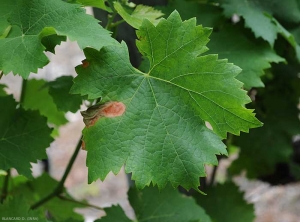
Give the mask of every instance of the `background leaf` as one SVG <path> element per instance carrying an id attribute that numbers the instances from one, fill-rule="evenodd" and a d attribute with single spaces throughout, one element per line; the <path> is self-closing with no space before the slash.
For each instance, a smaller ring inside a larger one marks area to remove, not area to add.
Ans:
<path id="1" fill-rule="evenodd" d="M 49 89 L 47 85 L 46 87 L 46 81 L 42 80 L 30 79 L 32 80 L 27 80 L 26 87 L 24 94 L 24 99 L 22 105 L 25 109 L 37 110 L 39 111 L 41 115 L 46 116 L 48 120 L 48 122 L 52 123 L 58 126 L 67 123 L 67 121 L 65 117 L 63 112 L 58 111 L 57 107 L 52 98 L 49 94 Z"/>
<path id="2" fill-rule="evenodd" d="M 243 193 L 239 191 L 237 186 L 232 183 L 226 183 L 224 184 L 219 184 L 206 190 L 207 196 L 202 195 L 198 195 L 197 202 L 200 206 L 204 208 L 214 222 L 252 222 L 255 218 L 253 205 L 246 203 L 243 197 Z"/>
<path id="3" fill-rule="evenodd" d="M 298 73 L 297 69 L 287 69 L 287 67 L 282 65 L 283 66 L 276 66 L 273 79 L 267 81 L 266 89 L 261 89 L 256 96 L 255 104 L 259 111 L 259 114 L 264 123 L 263 128 L 255 129 L 249 134 L 243 134 L 239 137 L 234 137 L 234 143 L 241 148 L 239 158 L 233 162 L 230 168 L 230 173 L 235 174 L 240 173 L 244 168 L 247 172 L 247 177 L 252 178 L 267 175 L 274 172 L 277 163 L 285 163 L 289 161 L 293 152 L 292 141 L 292 137 L 300 133 L 299 111 L 297 107 L 300 93 L 298 88 L 300 83 L 297 73 Z"/>
<path id="4" fill-rule="evenodd" d="M 6 96 L 4 97 L 0 97 L 0 104 L 5 104 L 5 109 L 1 109 L 0 122 L 0 148 L 1 146 L 0 155 L 0 169 L 6 170 L 13 167 L 21 174 L 32 179 L 30 168 L 31 167 L 30 162 L 36 162 L 37 159 L 43 159 L 47 157 L 45 150 L 53 140 L 50 135 L 52 130 L 47 125 L 46 118 L 39 115 L 38 111 L 26 111 L 21 108 L 16 109 L 17 104 L 11 96 Z"/>
<path id="5" fill-rule="evenodd" d="M 52 178 L 48 174 L 44 174 L 39 177 L 25 183 L 21 183 L 13 189 L 11 191 L 15 196 L 22 195 L 23 197 L 30 206 L 34 204 L 46 196 L 51 192 L 57 187 L 58 182 Z M 85 207 L 84 205 L 74 202 L 72 197 L 67 193 L 64 188 L 64 194 L 61 194 L 68 199 L 68 201 L 55 197 L 50 200 L 38 208 L 42 210 L 43 214 L 47 211 L 51 218 L 51 221 L 64 221 L 70 219 L 83 221 L 83 217 L 79 214 L 74 212 L 74 208 L 80 208 Z M 86 201 L 81 201 L 84 203 Z"/>
<path id="6" fill-rule="evenodd" d="M 14 218 L 17 220 L 27 220 L 30 218 L 33 220 L 38 221 L 45 222 L 49 221 L 42 217 L 44 216 L 41 212 L 40 210 L 30 210 L 30 206 L 27 202 L 26 199 L 21 196 L 16 197 L 12 198 L 10 198 L 0 205 L 0 214 L 3 221 L 8 220 L 12 220 L 8 218 Z"/>
<path id="7" fill-rule="evenodd" d="M 265 43 L 260 41 L 256 41 L 252 38 L 250 33 L 243 32 L 238 25 L 233 26 L 227 25 L 217 32 L 213 32 L 211 36 L 211 40 L 208 44 L 208 48 L 210 49 L 210 53 L 214 53 L 219 54 L 219 58 L 225 58 L 242 68 L 242 71 L 236 78 L 244 83 L 244 87 L 248 89 L 255 87 L 263 87 L 264 85 L 260 77 L 264 74 L 264 70 L 271 67 L 271 62 L 277 63 L 286 61 L 285 59 L 277 55 L 273 49 L 269 45 Z"/>
<path id="8" fill-rule="evenodd" d="M 149 6 L 141 5 L 137 5 L 134 10 L 128 7 L 124 6 L 118 2 L 114 2 L 114 7 L 122 18 L 129 24 L 133 27 L 137 29 L 141 26 L 144 19 L 148 19 L 151 23 L 155 25 L 159 22 L 159 18 L 163 16 L 162 12 L 153 8 Z"/>
<path id="9" fill-rule="evenodd" d="M 129 202 L 135 211 L 136 215 L 138 221 L 157 222 L 162 222 L 160 221 L 169 222 L 195 222 L 193 221 L 209 222 L 211 221 L 209 217 L 202 208 L 198 206 L 193 198 L 185 196 L 177 191 L 169 187 L 160 192 L 157 188 L 153 187 L 147 187 L 141 191 L 136 189 L 130 189 L 128 194 L 129 198 Z"/>
<path id="10" fill-rule="evenodd" d="M 245 20 L 245 26 L 251 29 L 256 37 L 260 37 L 265 40 L 273 47 L 278 34 L 281 34 L 291 45 L 295 50 L 298 61 L 300 61 L 300 47 L 297 43 L 293 35 L 289 32 L 279 23 L 277 19 L 272 16 L 273 10 L 278 11 L 278 5 L 278 0 L 274 1 L 251 1 L 247 0 L 243 1 L 235 0 L 219 0 L 219 1 L 224 9 L 224 14 L 228 17 L 232 17 L 234 13 L 242 16 Z M 283 10 L 290 8 L 286 3 L 279 3 Z M 295 0 L 289 0 L 287 4 L 295 5 L 294 1 Z M 270 8 L 269 4 L 274 6 Z M 290 9 L 288 11 L 290 14 Z"/>
<path id="11" fill-rule="evenodd" d="M 82 104 L 82 100 L 81 96 L 70 94 L 69 92 L 73 84 L 73 77 L 71 76 L 62 76 L 64 77 L 60 77 L 53 81 L 47 83 L 46 85 L 49 86 L 49 92 L 50 96 L 52 96 L 53 100 L 56 105 L 58 110 L 61 111 L 66 112 L 70 111 L 74 113 L 79 109 L 81 104 Z"/>
<path id="12" fill-rule="evenodd" d="M 106 216 L 102 218 L 95 221 L 96 222 L 114 222 L 118 221 L 127 222 L 133 221 L 126 216 L 122 208 L 118 205 L 116 206 L 112 206 L 108 208 L 105 208 L 105 210 Z"/>
<path id="13" fill-rule="evenodd" d="M 85 14 L 85 10 L 78 5 L 66 3 L 60 0 L 52 0 L 51 2 L 46 0 L 34 0 L 30 1 L 22 0 L 9 2 L 5 1 L 0 1 L 0 7 L 4 12 L 4 16 L 0 17 L 0 20 L 9 22 L 12 27 L 11 31 L 6 38 L 0 40 L 0 51 L 5 52 L 0 54 L 0 69 L 6 74 L 11 71 L 15 74 L 20 74 L 23 78 L 27 78 L 30 72 L 36 73 L 38 68 L 45 66 L 49 61 L 43 52 L 45 48 L 41 43 L 41 38 L 47 36 L 55 34 L 62 36 L 67 36 L 72 41 L 77 41 L 81 48 L 89 46 L 98 49 L 105 45 L 114 43 L 116 41 L 110 37 L 109 32 L 101 27 L 95 19 L 90 16 Z"/>

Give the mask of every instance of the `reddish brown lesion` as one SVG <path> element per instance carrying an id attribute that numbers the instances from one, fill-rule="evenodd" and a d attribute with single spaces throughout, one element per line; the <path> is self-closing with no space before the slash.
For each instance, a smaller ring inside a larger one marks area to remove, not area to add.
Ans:
<path id="1" fill-rule="evenodd" d="M 126 109 L 126 106 L 121 102 L 109 102 L 104 105 L 105 106 L 101 109 L 101 113 L 100 114 L 105 117 L 111 118 L 119 116 L 122 116 Z"/>
<path id="2" fill-rule="evenodd" d="M 83 68 L 87 68 L 89 65 L 90 64 L 89 61 L 87 61 L 86 59 L 82 61 L 82 66 Z"/>
<path id="3" fill-rule="evenodd" d="M 85 111 L 81 112 L 81 113 L 84 118 L 83 120 L 87 128 L 92 126 L 97 122 L 99 118 L 103 117 L 112 118 L 116 117 L 121 116 L 123 115 L 126 109 L 126 107 L 124 103 L 115 101 L 111 101 L 104 104 L 98 104 L 90 107 Z"/>

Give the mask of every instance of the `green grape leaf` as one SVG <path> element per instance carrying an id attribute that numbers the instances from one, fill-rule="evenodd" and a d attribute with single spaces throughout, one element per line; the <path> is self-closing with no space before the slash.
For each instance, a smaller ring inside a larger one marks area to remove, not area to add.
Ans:
<path id="1" fill-rule="evenodd" d="M 130 203 L 134 210 L 138 221 L 157 222 L 162 222 L 160 221 L 169 222 L 193 222 L 198 221 L 205 222 L 209 222 L 211 221 L 209 217 L 201 207 L 197 205 L 195 200 L 191 197 L 184 196 L 177 191 L 169 187 L 160 192 L 157 188 L 153 187 L 148 187 L 142 190 L 138 190 L 134 188 L 130 189 L 128 194 Z"/>
<path id="2" fill-rule="evenodd" d="M 231 0 L 220 0 L 221 5 L 224 9 L 224 13 L 227 17 L 231 17 L 233 14 L 237 14 L 241 16 L 245 19 L 245 26 L 251 29 L 254 33 L 257 38 L 261 37 L 268 42 L 273 47 L 275 40 L 277 37 L 277 29 L 276 25 L 272 22 L 270 18 L 264 14 L 265 10 L 260 7 L 260 1 L 253 1 L 245 0 L 247 1 Z"/>
<path id="3" fill-rule="evenodd" d="M 106 216 L 102 218 L 95 221 L 96 222 L 114 222 L 118 221 L 123 222 L 129 222 L 133 221 L 129 219 L 125 214 L 122 208 L 118 205 L 116 206 L 112 206 L 108 208 L 105 208 L 105 210 Z"/>
<path id="4" fill-rule="evenodd" d="M 169 16 L 174 10 L 178 10 L 182 19 L 186 20 L 192 17 L 196 17 L 197 21 L 198 24 L 202 24 L 204 26 L 210 27 L 214 27 L 216 26 L 222 21 L 223 17 L 221 8 L 217 6 L 208 4 L 201 4 L 197 2 L 192 1 L 180 0 L 171 0 L 173 1 L 168 1 L 168 5 L 166 6 L 157 6 L 156 8 L 160 9 L 165 15 Z"/>
<path id="5" fill-rule="evenodd" d="M 16 187 L 29 181 L 29 179 L 24 176 L 20 175 L 16 176 L 13 177 L 11 176 L 7 179 L 9 179 L 8 184 L 7 192 L 9 197 L 12 193 L 11 191 L 15 189 Z M 4 179 L 5 181 L 6 173 L 5 175 L 1 175 L 0 178 L 0 187 L 2 190 L 4 183 Z"/>
<path id="6" fill-rule="evenodd" d="M 227 183 L 220 185 L 219 183 L 217 186 L 211 187 L 204 191 L 208 194 L 206 196 L 202 195 L 197 195 L 196 199 L 198 204 L 204 209 L 214 222 L 250 222 L 254 221 L 255 217 L 254 212 L 254 205 L 246 203 L 243 197 L 243 193 L 240 192 L 235 184 L 231 183 Z"/>
<path id="7" fill-rule="evenodd" d="M 226 154 L 225 147 L 220 138 L 205 126 L 204 120 L 209 121 L 218 135 L 225 137 L 228 131 L 238 134 L 240 130 L 248 131 L 250 127 L 257 127 L 262 125 L 254 116 L 251 110 L 244 109 L 244 104 L 250 101 L 245 91 L 241 90 L 242 83 L 234 79 L 241 69 L 223 60 L 217 60 L 217 55 L 197 56 L 206 50 L 206 45 L 211 30 L 197 25 L 195 19 L 182 22 L 178 13 L 174 11 L 167 20 L 163 19 L 156 27 L 146 19 L 138 32 L 139 39 L 138 44 L 139 50 L 150 59 L 150 69 L 149 73 L 143 73 L 132 67 L 129 61 L 127 48 L 124 43 L 103 48 L 100 52 L 92 49 L 84 50 L 90 66 L 86 67 L 79 66 L 76 70 L 78 75 L 75 79 L 71 92 L 86 95 L 91 99 L 101 97 L 103 105 L 93 107 L 84 113 L 87 128 L 83 131 L 85 146 L 88 152 L 87 163 L 89 170 L 88 180 L 91 182 L 99 178 L 103 180 L 110 171 L 118 173 L 123 163 L 127 173 L 132 172 L 136 184 L 140 189 L 152 182 L 162 188 L 170 181 L 174 187 L 181 185 L 187 189 L 192 187 L 198 190 L 199 176 L 205 176 L 204 164 L 217 164 L 216 154 Z"/>
<path id="8" fill-rule="evenodd" d="M 213 32 L 211 36 L 211 40 L 208 44 L 211 53 L 218 53 L 220 58 L 226 58 L 230 61 L 242 68 L 242 71 L 236 78 L 244 83 L 244 87 L 248 89 L 255 87 L 263 87 L 264 85 L 260 77 L 264 74 L 264 70 L 271 67 L 270 63 L 272 62 L 276 63 L 285 61 L 285 59 L 277 55 L 275 52 L 267 43 L 258 41 L 253 41 L 250 34 L 246 35 L 236 26 L 231 26 L 227 25 L 217 32 Z"/>
<path id="9" fill-rule="evenodd" d="M 36 162 L 37 159 L 42 159 L 47 157 L 45 150 L 53 140 L 50 135 L 52 130 L 47 125 L 46 118 L 39 115 L 38 111 L 26 111 L 20 108 L 16 110 L 17 103 L 13 100 L 12 96 L 7 96 L 3 97 L 0 97 L 0 103 L 6 109 L 1 109 L 0 122 L 0 148 L 1 146 L 0 155 L 0 169 L 6 170 L 13 167 L 21 174 L 29 178 L 32 178 L 30 167 L 31 167 L 30 162 Z"/>
<path id="10" fill-rule="evenodd" d="M 6 85 L 2 84 L 0 84 L 0 96 L 6 96 L 7 94 L 4 89 L 6 88 Z"/>
<path id="11" fill-rule="evenodd" d="M 105 5 L 106 0 L 77 0 L 77 2 L 85 6 L 89 6 L 99 8 L 109 12 L 112 12 L 112 10 L 108 7 Z"/>
<path id="12" fill-rule="evenodd" d="M 48 122 L 52 123 L 58 126 L 65 124 L 67 121 L 65 117 L 63 112 L 58 111 L 54 102 L 52 98 L 49 94 L 49 89 L 46 85 L 46 81 L 42 80 L 30 79 L 32 80 L 27 80 L 26 87 L 24 94 L 25 95 L 23 101 L 22 106 L 26 109 L 38 110 L 39 111 L 41 115 L 45 116 L 48 118 Z"/>
<path id="13" fill-rule="evenodd" d="M 13 1 L 0 1 L 1 15 L 4 10 L 4 15 L 0 17 L 0 20 L 9 22 L 11 26 L 10 33 L 4 38 L 0 39 L 0 51 L 5 53 L 0 53 L 0 69 L 6 74 L 12 71 L 14 74 L 18 74 L 25 78 L 29 76 L 30 72 L 36 73 L 38 68 L 45 66 L 49 60 L 43 52 L 45 48 L 40 42 L 43 37 L 55 34 L 62 36 L 66 36 L 72 41 L 77 41 L 80 47 L 84 48 L 88 46 L 98 49 L 105 45 L 111 44 L 115 42 L 110 36 L 108 31 L 102 28 L 92 16 L 85 14 L 85 10 L 78 5 L 64 2 L 60 0 L 34 0 L 30 1 L 24 0 L 17 0 Z"/>
<path id="14" fill-rule="evenodd" d="M 132 12 L 132 9 L 128 7 L 124 6 L 118 2 L 114 2 L 114 7 L 122 18 L 129 24 L 133 27 L 137 29 L 141 26 L 144 19 L 147 19 L 152 23 L 156 25 L 159 21 L 159 18 L 163 16 L 164 15 L 161 11 L 157 10 L 152 7 L 143 5 L 137 5 L 135 9 Z"/>
<path id="15" fill-rule="evenodd" d="M 275 41 L 277 37 L 277 34 L 281 34 L 294 48 L 296 53 L 297 58 L 300 62 L 300 47 L 295 40 L 294 36 L 285 29 L 272 15 L 272 10 L 270 10 L 269 4 L 265 2 L 261 3 L 263 1 L 251 1 L 247 0 L 243 1 L 237 0 L 219 0 L 219 1 L 224 9 L 225 16 L 230 17 L 234 14 L 237 14 L 241 16 L 245 19 L 245 26 L 251 29 L 256 37 L 260 37 L 265 40 L 273 47 Z"/>
<path id="16" fill-rule="evenodd" d="M 49 86 L 49 93 L 52 97 L 54 102 L 56 105 L 58 110 L 61 111 L 66 112 L 70 111 L 74 113 L 79 109 L 81 104 L 82 104 L 82 100 L 81 96 L 77 95 L 69 94 L 69 92 L 73 84 L 73 77 L 71 76 L 62 76 L 64 77 L 60 77 L 55 80 L 48 83 L 45 85 Z"/>
<path id="17" fill-rule="evenodd" d="M 273 80 L 268 82 L 266 89 L 258 91 L 257 97 L 255 101 L 256 106 L 261 110 L 261 118 L 264 122 L 264 126 L 261 128 L 252 130 L 250 134 L 243 134 L 239 137 L 235 137 L 233 141 L 236 145 L 240 147 L 240 151 L 239 158 L 235 160 L 229 168 L 229 172 L 232 174 L 238 174 L 243 170 L 247 170 L 247 177 L 252 178 L 268 175 L 274 172 L 277 163 L 290 162 L 290 157 L 293 151 L 292 144 L 292 137 L 300 133 L 300 122 L 298 117 L 299 113 L 297 106 L 300 93 L 298 89 L 300 84 L 299 78 L 297 77 L 298 69 L 292 71 L 283 66 L 275 66 L 276 74 Z"/>
<path id="18" fill-rule="evenodd" d="M 176 190 L 169 187 L 160 192 L 156 188 L 152 187 L 148 187 L 140 191 L 134 188 L 130 189 L 128 194 L 130 203 L 134 210 L 136 215 L 136 221 L 155 222 L 174 222 L 172 221 L 181 222 L 193 222 L 197 221 L 202 222 L 209 222 L 211 221 L 209 217 L 201 207 L 197 205 L 195 201 L 192 197 L 188 197 L 181 194 Z M 113 206 L 105 209 L 107 216 L 95 221 L 96 222 L 111 222 L 120 221 L 129 222 L 133 220 L 128 219 L 124 212 L 120 206 Z"/>
<path id="19" fill-rule="evenodd" d="M 15 195 L 22 195 L 31 206 L 46 196 L 57 187 L 58 183 L 59 182 L 52 178 L 47 174 L 43 174 L 43 175 L 39 177 L 27 182 L 28 183 L 21 184 L 11 191 Z M 65 189 L 64 190 L 63 198 L 55 197 L 50 200 L 39 207 L 45 212 L 48 211 L 54 221 L 64 221 L 70 218 L 74 220 L 79 220 L 83 221 L 83 216 L 73 211 L 76 208 L 80 208 L 85 207 L 85 205 L 78 203 L 67 193 Z M 82 201 L 84 203 L 86 202 Z"/>
<path id="20" fill-rule="evenodd" d="M 66 41 L 66 36 L 50 35 L 48 36 L 46 36 L 42 38 L 41 42 L 45 48 L 45 51 L 49 51 L 50 52 L 55 53 L 55 48 L 56 46 L 61 44 L 61 42 Z"/>
<path id="21" fill-rule="evenodd" d="M 44 218 L 45 217 L 41 212 L 41 210 L 30 210 L 30 206 L 26 200 L 23 196 L 15 196 L 17 197 L 7 199 L 4 203 L 0 205 L 0 213 L 2 221 L 28 221 L 28 220 L 45 222 L 49 221 Z"/>

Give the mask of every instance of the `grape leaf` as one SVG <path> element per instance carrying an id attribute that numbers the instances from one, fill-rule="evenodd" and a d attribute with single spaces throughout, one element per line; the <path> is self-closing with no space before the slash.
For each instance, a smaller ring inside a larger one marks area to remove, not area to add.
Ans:
<path id="1" fill-rule="evenodd" d="M 224 9 L 224 13 L 227 17 L 231 17 L 235 13 L 241 16 L 245 19 L 245 26 L 251 28 L 257 38 L 260 37 L 269 42 L 270 45 L 273 46 L 276 38 L 277 38 L 277 29 L 276 25 L 272 22 L 270 18 L 264 14 L 264 10 L 261 6 L 259 1 L 253 1 L 245 0 L 247 1 L 231 0 L 220 0 L 221 5 Z"/>
<path id="2" fill-rule="evenodd" d="M 141 26 L 144 19 L 148 19 L 151 23 L 156 24 L 159 22 L 159 18 L 163 16 L 164 15 L 161 11 L 157 10 L 152 7 L 143 5 L 137 5 L 135 9 L 132 12 L 132 9 L 128 7 L 124 6 L 118 2 L 114 2 L 114 7 L 121 17 L 129 24 L 133 27 L 137 29 Z"/>
<path id="3" fill-rule="evenodd" d="M 178 191 L 168 187 L 161 192 L 159 192 L 157 188 L 153 187 L 148 187 L 140 191 L 134 188 L 130 189 L 128 194 L 130 203 L 134 210 L 138 221 L 157 222 L 163 221 L 166 222 L 190 222 L 194 221 L 209 222 L 211 221 L 209 217 L 201 207 L 197 205 L 193 198 L 182 195 Z"/>
<path id="4" fill-rule="evenodd" d="M 4 89 L 6 88 L 6 85 L 0 84 L 0 96 L 6 96 L 7 94 Z"/>
<path id="5" fill-rule="evenodd" d="M 41 212 L 40 210 L 30 210 L 30 206 L 27 202 L 25 198 L 21 196 L 16 196 L 18 197 L 10 198 L 0 205 L 0 213 L 2 221 L 9 221 L 14 220 L 12 221 L 27 220 L 31 220 L 36 221 L 47 222 L 47 220 L 42 216 L 44 216 Z"/>
<path id="6" fill-rule="evenodd" d="M 95 221 L 96 222 L 114 222 L 118 221 L 127 222 L 133 221 L 126 216 L 122 208 L 118 205 L 116 206 L 112 206 L 108 208 L 105 208 L 106 216 L 102 218 Z"/>
<path id="7" fill-rule="evenodd" d="M 271 67 L 270 63 L 273 62 L 277 63 L 285 61 L 285 59 L 277 55 L 271 47 L 267 44 L 265 42 L 255 41 L 250 37 L 251 35 L 247 33 L 247 35 L 242 32 L 237 26 L 231 26 L 227 25 L 217 32 L 212 32 L 211 40 L 208 44 L 211 53 L 218 53 L 220 58 L 226 58 L 230 61 L 242 68 L 242 71 L 236 78 L 244 83 L 244 87 L 248 89 L 255 87 L 263 87 L 264 85 L 260 78 L 264 74 L 263 70 Z"/>
<path id="8" fill-rule="evenodd" d="M 112 10 L 108 7 L 105 5 L 106 0 L 77 0 L 77 2 L 85 6 L 89 6 L 99 8 L 109 12 L 112 12 Z"/>
<path id="9" fill-rule="evenodd" d="M 52 96 L 53 100 L 56 105 L 58 110 L 66 112 L 70 111 L 74 113 L 79 109 L 81 104 L 82 104 L 82 100 L 81 96 L 77 95 L 69 94 L 70 89 L 73 84 L 73 77 L 71 76 L 62 76 L 64 77 L 60 77 L 55 80 L 48 83 L 45 85 L 49 86 L 49 94 Z"/>
<path id="10" fill-rule="evenodd" d="M 37 111 L 24 111 L 22 108 L 16 109 L 17 103 L 13 100 L 12 96 L 6 96 L 4 97 L 0 97 L 0 104 L 6 108 L 1 110 L 0 121 L 0 148 L 1 146 L 0 155 L 0 169 L 6 170 L 13 167 L 21 174 L 29 178 L 32 178 L 30 167 L 31 167 L 30 162 L 36 162 L 37 159 L 47 158 L 45 150 L 53 140 L 50 135 L 52 130 L 47 125 L 46 118 L 39 115 Z"/>
<path id="11" fill-rule="evenodd" d="M 63 112 L 58 111 L 54 102 L 52 98 L 49 94 L 49 89 L 46 85 L 45 87 L 46 82 L 43 80 L 30 79 L 32 80 L 27 80 L 26 87 L 24 94 L 24 99 L 22 105 L 25 109 L 27 109 L 38 110 L 41 114 L 42 115 L 47 117 L 48 118 L 48 122 L 52 123 L 58 126 L 67 123 L 67 121 L 65 117 Z"/>
<path id="12" fill-rule="evenodd" d="M 57 187 L 58 182 L 52 178 L 47 174 L 43 174 L 43 175 L 33 180 L 26 182 L 28 183 L 21 184 L 15 188 L 12 192 L 15 195 L 22 195 L 26 200 L 28 204 L 32 205 L 46 196 Z M 65 200 L 58 197 L 53 198 L 39 207 L 45 212 L 48 211 L 54 221 L 63 221 L 71 218 L 74 220 L 79 220 L 83 221 L 83 216 L 73 211 L 76 208 L 81 208 L 86 206 L 79 203 L 76 203 L 74 199 L 67 193 L 65 188 L 63 196 L 69 200 Z M 84 201 L 81 202 L 85 203 Z"/>
<path id="13" fill-rule="evenodd" d="M 211 187 L 206 190 L 207 196 L 201 195 L 197 195 L 196 199 L 198 204 L 205 209 L 205 210 L 211 217 L 212 221 L 217 222 L 250 222 L 254 221 L 255 216 L 254 213 L 254 205 L 246 203 L 243 197 L 243 193 L 240 192 L 235 184 L 231 183 L 226 183 L 221 185 L 219 183 L 217 186 Z"/>
<path id="14" fill-rule="evenodd" d="M 274 172 L 277 163 L 281 163 L 288 162 L 293 151 L 292 144 L 292 137 L 300 133 L 300 122 L 298 117 L 299 113 L 297 106 L 300 93 L 298 89 L 300 84 L 299 78 L 297 77 L 298 69 L 292 70 L 287 69 L 286 66 L 277 66 L 273 69 L 276 71 L 274 79 L 267 82 L 266 89 L 259 91 L 256 97 L 255 105 L 264 112 L 260 114 L 261 118 L 264 122 L 264 126 L 258 129 L 254 129 L 250 134 L 243 134 L 239 137 L 234 138 L 235 145 L 239 146 L 241 150 L 240 151 L 239 158 L 233 162 L 229 169 L 231 174 L 238 174 L 243 170 L 247 170 L 247 177 L 252 178 L 268 175 Z"/>
<path id="15" fill-rule="evenodd" d="M 221 8 L 217 6 L 210 4 L 201 4 L 197 2 L 192 1 L 180 0 L 171 0 L 173 1 L 168 1 L 168 5 L 166 6 L 157 6 L 156 8 L 160 9 L 163 13 L 168 16 L 175 10 L 177 10 L 183 20 L 186 20 L 192 17 L 196 17 L 197 19 L 197 23 L 209 27 L 214 27 L 216 26 L 222 21 L 223 17 Z"/>
<path id="16" fill-rule="evenodd" d="M 190 197 L 185 196 L 181 194 L 176 190 L 169 187 L 160 192 L 156 188 L 152 187 L 148 187 L 140 191 L 134 188 L 130 189 L 128 194 L 130 203 L 134 210 L 136 215 L 136 221 L 155 222 L 162 222 L 160 221 L 169 222 L 193 222 L 197 221 L 202 222 L 209 222 L 211 221 L 209 217 L 201 207 L 196 204 L 194 199 Z M 95 221 L 96 222 L 132 221 L 126 217 L 124 212 L 120 206 L 113 206 L 113 207 L 105 209 L 107 216 Z"/>
<path id="17" fill-rule="evenodd" d="M 89 98 L 95 98 L 102 97 L 102 102 L 117 101 L 121 102 L 127 107 L 124 115 L 113 118 L 99 118 L 94 125 L 84 129 L 84 142 L 88 151 L 87 164 L 89 171 L 89 183 L 99 178 L 103 180 L 110 171 L 118 173 L 123 163 L 127 173 L 132 172 L 137 186 L 141 188 L 152 182 L 162 188 L 169 180 L 174 187 L 181 185 L 187 189 L 192 187 L 198 189 L 200 175 L 205 177 L 204 164 L 217 164 L 216 154 L 227 154 L 220 139 L 213 132 L 206 128 L 203 120 L 209 121 L 215 130 L 220 136 L 225 137 L 227 131 L 238 134 L 240 130 L 248 131 L 249 127 L 257 127 L 261 125 L 252 112 L 244 108 L 244 104 L 250 101 L 245 92 L 240 89 L 242 83 L 234 79 L 240 69 L 224 60 L 217 60 L 217 55 L 210 55 L 199 57 L 197 56 L 206 50 L 206 45 L 211 30 L 197 25 L 195 19 L 182 22 L 178 13 L 174 11 L 167 20 L 162 19 L 156 28 L 146 19 L 138 32 L 139 39 L 138 46 L 140 51 L 150 59 L 150 73 L 143 73 L 132 67 L 129 61 L 127 48 L 125 44 L 104 47 L 100 52 L 92 49 L 84 50 L 90 66 L 86 67 L 79 66 L 76 70 L 78 74 L 74 81 L 71 93 L 87 94 Z"/>
<path id="18" fill-rule="evenodd" d="M 265 3 L 260 3 L 263 1 L 251 1 L 247 0 L 243 1 L 237 0 L 219 0 L 219 1 L 224 9 L 225 16 L 230 17 L 234 14 L 237 14 L 241 16 L 245 19 L 245 26 L 251 29 L 256 37 L 260 37 L 265 40 L 273 47 L 275 41 L 277 37 L 277 34 L 281 34 L 290 44 L 290 45 L 294 47 L 296 54 L 298 60 L 300 61 L 300 47 L 295 40 L 294 36 L 285 29 L 270 13 L 273 11 L 269 9 L 269 5 Z"/>
<path id="19" fill-rule="evenodd" d="M 66 41 L 66 36 L 50 35 L 48 36 L 46 36 L 42 38 L 41 42 L 45 47 L 45 51 L 49 51 L 53 53 L 55 53 L 55 48 L 56 46 L 61 44 L 61 42 Z"/>
<path id="20" fill-rule="evenodd" d="M 24 0 L 18 0 L 11 3 L 6 3 L 9 1 L 0 1 L 0 8 L 5 12 L 4 16 L 0 17 L 0 20 L 9 22 L 12 27 L 6 38 L 0 39 L 0 51 L 5 52 L 0 54 L 0 69 L 6 74 L 11 71 L 15 74 L 20 74 L 23 78 L 27 78 L 30 72 L 36 73 L 38 68 L 45 66 L 49 61 L 43 52 L 45 48 L 41 43 L 41 38 L 55 34 L 68 37 L 71 41 L 77 41 L 81 48 L 89 46 L 98 49 L 105 45 L 115 42 L 110 36 L 108 31 L 102 28 L 92 16 L 85 14 L 85 10 L 78 5 L 64 2 L 60 0 L 34 0 L 30 1 Z"/>

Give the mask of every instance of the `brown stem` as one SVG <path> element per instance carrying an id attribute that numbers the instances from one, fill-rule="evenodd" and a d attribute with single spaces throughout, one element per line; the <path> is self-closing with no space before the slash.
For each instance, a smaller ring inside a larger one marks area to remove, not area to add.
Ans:
<path id="1" fill-rule="evenodd" d="M 84 206 L 91 207 L 96 209 L 103 210 L 103 208 L 97 206 L 82 202 L 72 199 L 65 197 L 61 195 L 58 195 L 58 199 L 59 198 L 63 200 L 75 203 L 80 204 Z"/>
<path id="2" fill-rule="evenodd" d="M 62 178 L 59 182 L 57 186 L 52 193 L 51 193 L 31 206 L 32 211 L 33 210 L 39 207 L 47 202 L 53 198 L 61 194 L 63 191 L 65 181 L 71 169 L 78 154 L 80 150 L 82 142 L 81 139 L 80 139 L 72 156 L 68 164 L 64 174 Z"/>

